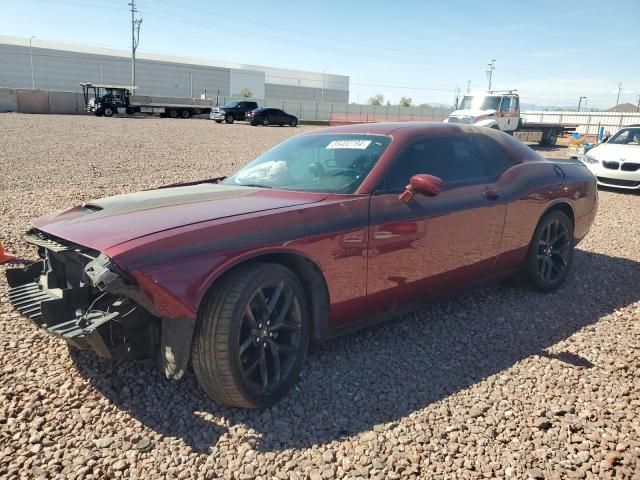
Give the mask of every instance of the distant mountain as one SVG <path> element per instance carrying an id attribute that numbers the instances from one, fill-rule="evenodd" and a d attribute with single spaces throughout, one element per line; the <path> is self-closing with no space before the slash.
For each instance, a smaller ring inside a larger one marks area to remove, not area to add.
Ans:
<path id="1" fill-rule="evenodd" d="M 637 106 L 630 103 L 623 103 L 608 109 L 605 111 L 612 112 L 631 113 L 635 113 L 638 111 Z"/>

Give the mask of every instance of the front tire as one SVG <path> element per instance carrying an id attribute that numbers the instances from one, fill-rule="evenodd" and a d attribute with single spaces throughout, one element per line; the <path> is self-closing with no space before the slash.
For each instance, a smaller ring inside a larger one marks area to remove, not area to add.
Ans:
<path id="1" fill-rule="evenodd" d="M 207 295 L 200 310 L 193 343 L 191 357 L 196 376 L 201 387 L 212 399 L 223 405 L 251 408 L 263 408 L 273 404 L 284 395 L 296 380 L 305 357 L 309 341 L 310 326 L 305 293 L 297 277 L 289 269 L 277 264 L 259 263 L 239 268 L 213 287 Z"/>
<path id="2" fill-rule="evenodd" d="M 184 119 L 189 119 L 191 116 L 191 111 L 187 110 L 182 110 L 180 113 L 181 118 Z"/>
<path id="3" fill-rule="evenodd" d="M 298 123 L 298 120 L 294 118 L 295 119 L 292 119 L 289 125 L 291 126 L 289 127 L 297 127 Z"/>
<path id="4" fill-rule="evenodd" d="M 264 118 L 263 122 L 262 120 L 262 125 L 266 127 L 268 127 L 270 125 L 270 121 L 268 117 L 266 118 Z"/>
<path id="5" fill-rule="evenodd" d="M 221 124 L 222 122 L 222 120 L 215 120 L 216 123 Z"/>
<path id="6" fill-rule="evenodd" d="M 225 122 L 228 124 L 233 124 L 235 120 L 234 116 L 231 114 L 227 114 L 225 117 Z"/>
<path id="7" fill-rule="evenodd" d="M 170 109 L 168 113 L 168 116 L 173 119 L 178 118 L 178 111 L 175 109 Z"/>
<path id="8" fill-rule="evenodd" d="M 105 107 L 103 111 L 103 115 L 106 117 L 112 117 L 114 114 L 114 109 L 111 107 Z"/>
<path id="9" fill-rule="evenodd" d="M 571 269 L 574 251 L 573 230 L 573 224 L 567 215 L 557 209 L 543 216 L 534 233 L 525 264 L 525 277 L 538 290 L 547 292 L 559 288 L 565 281 Z"/>

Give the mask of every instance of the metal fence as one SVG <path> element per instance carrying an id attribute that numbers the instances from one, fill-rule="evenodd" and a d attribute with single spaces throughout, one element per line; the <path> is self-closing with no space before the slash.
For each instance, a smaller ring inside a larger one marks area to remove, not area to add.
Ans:
<path id="1" fill-rule="evenodd" d="M 559 123 L 565 125 L 578 125 L 577 132 L 582 134 L 597 135 L 602 127 L 613 134 L 622 127 L 634 124 L 640 124 L 640 113 L 598 112 L 578 112 L 556 111 L 528 111 L 521 114 L 524 121 L 546 123 Z"/>
<path id="2" fill-rule="evenodd" d="M 447 117 L 451 110 L 444 107 L 418 106 L 414 107 L 359 105 L 351 104 L 295 101 L 284 100 L 255 99 L 260 106 L 280 109 L 297 116 L 300 120 L 339 123 L 353 123 L 395 121 L 428 120 L 439 121 Z M 0 88 L 0 112 L 40 113 L 65 114 L 84 113 L 85 102 L 82 93 L 23 89 L 10 89 Z M 247 100 L 242 98 L 221 96 L 208 96 L 200 99 L 182 98 L 180 103 L 194 104 L 224 105 L 230 101 Z"/>

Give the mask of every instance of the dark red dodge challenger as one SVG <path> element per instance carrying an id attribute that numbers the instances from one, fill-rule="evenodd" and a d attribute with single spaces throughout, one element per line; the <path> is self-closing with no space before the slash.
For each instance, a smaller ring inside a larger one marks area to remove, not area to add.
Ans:
<path id="1" fill-rule="evenodd" d="M 597 210 L 596 180 L 581 163 L 548 161 L 509 135 L 493 130 L 456 124 L 390 123 L 346 126 L 310 131 L 277 145 L 229 177 L 175 185 L 87 202 L 74 208 L 37 219 L 24 239 L 37 247 L 41 260 L 21 269 L 7 270 L 11 304 L 36 324 L 78 348 L 90 348 L 103 357 L 158 355 L 168 378 L 180 379 L 190 359 L 201 387 L 220 404 L 262 408 L 278 400 L 296 380 L 310 341 L 324 339 L 412 309 L 427 299 L 483 281 L 519 275 L 544 292 L 561 286 L 571 269 L 574 247 L 588 232 Z"/>

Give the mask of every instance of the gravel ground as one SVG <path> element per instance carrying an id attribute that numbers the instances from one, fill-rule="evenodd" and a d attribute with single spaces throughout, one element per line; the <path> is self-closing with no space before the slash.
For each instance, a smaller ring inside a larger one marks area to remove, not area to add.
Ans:
<path id="1" fill-rule="evenodd" d="M 640 195 L 601 190 L 599 214 L 591 233 L 578 249 L 573 273 L 561 291 L 547 295 L 507 285 L 490 286 L 432 305 L 406 318 L 312 347 L 297 387 L 278 405 L 263 412 L 221 408 L 204 397 L 191 372 L 179 383 L 168 382 L 151 363 L 109 363 L 87 352 L 69 354 L 65 343 L 39 331 L 9 308 L 4 275 L 0 281 L 0 478 L 279 478 L 286 479 L 377 478 L 640 478 L 640 283 Z M 195 120 L 145 119 L 1 114 L 0 119 L 0 234 L 9 250 L 29 259 L 35 254 L 18 239 L 33 217 L 83 200 L 175 182 L 225 174 L 282 139 L 303 129 L 257 128 Z M 550 153 L 562 157 L 562 147 Z"/>

